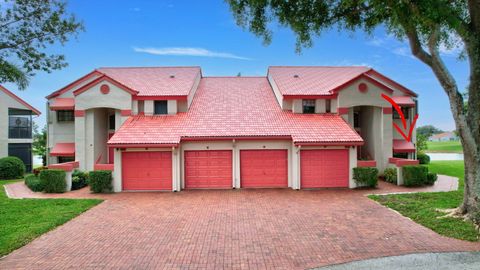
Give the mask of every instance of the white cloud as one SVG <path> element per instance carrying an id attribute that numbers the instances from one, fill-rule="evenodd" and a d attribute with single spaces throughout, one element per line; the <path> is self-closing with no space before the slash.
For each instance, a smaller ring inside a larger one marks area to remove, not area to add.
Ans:
<path id="1" fill-rule="evenodd" d="M 374 38 L 368 41 L 367 44 L 368 45 L 377 47 L 381 47 L 381 46 L 385 45 L 386 41 L 386 40 L 381 38 L 375 37 Z"/>
<path id="2" fill-rule="evenodd" d="M 134 12 L 138 12 L 142 10 L 141 9 L 137 7 L 136 7 L 132 9 Z"/>
<path id="3" fill-rule="evenodd" d="M 244 60 L 253 60 L 250 58 L 236 55 L 231 53 L 223 52 L 217 52 L 208 50 L 203 48 L 181 47 L 165 47 L 161 48 L 145 47 L 146 48 L 133 47 L 134 51 L 144 53 L 156 55 L 165 55 L 188 56 L 211 57 L 222 58 L 226 58 Z"/>
<path id="4" fill-rule="evenodd" d="M 409 49 L 406 47 L 397 47 L 392 50 L 393 53 L 400 56 L 411 56 L 410 53 Z"/>

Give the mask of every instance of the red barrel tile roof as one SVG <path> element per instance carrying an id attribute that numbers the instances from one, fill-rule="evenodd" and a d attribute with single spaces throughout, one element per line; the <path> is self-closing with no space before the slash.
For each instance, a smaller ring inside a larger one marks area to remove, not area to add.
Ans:
<path id="1" fill-rule="evenodd" d="M 111 78 L 138 92 L 137 96 L 187 96 L 190 92 L 194 84 L 196 78 L 201 72 L 200 67 L 106 67 L 95 70 Z"/>
<path id="2" fill-rule="evenodd" d="M 273 79 L 282 95 L 330 95 L 331 91 L 342 85 L 371 70 L 371 68 L 362 66 L 350 66 L 346 67 L 338 66 L 273 66 L 268 68 L 268 73 Z"/>
<path id="3" fill-rule="evenodd" d="M 203 77 L 188 112 L 174 115 L 142 116 L 132 116 L 126 121 L 109 141 L 109 144 L 177 144 L 183 139 L 198 138 L 220 138 L 227 137 L 231 138 L 248 137 L 285 137 L 290 138 L 296 143 L 361 144 L 363 140 L 341 117 L 335 114 L 295 114 L 289 111 L 283 111 L 278 104 L 271 87 L 266 77 Z"/>

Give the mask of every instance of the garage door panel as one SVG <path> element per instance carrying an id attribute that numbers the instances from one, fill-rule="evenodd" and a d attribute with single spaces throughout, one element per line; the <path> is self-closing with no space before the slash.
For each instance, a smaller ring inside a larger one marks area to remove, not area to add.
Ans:
<path id="1" fill-rule="evenodd" d="M 185 169 L 185 188 L 232 188 L 232 150 L 201 150 L 199 151 L 184 151 Z"/>
<path id="2" fill-rule="evenodd" d="M 122 184 L 124 190 L 172 190 L 172 156 L 171 152 L 164 151 L 166 152 L 122 152 Z"/>
<path id="3" fill-rule="evenodd" d="M 321 150 L 301 150 L 301 184 L 302 188 L 340 187 L 348 187 L 349 177 L 349 158 L 348 149 L 323 149 Z"/>
<path id="4" fill-rule="evenodd" d="M 288 187 L 288 150 L 241 150 L 240 153 L 241 187 L 249 188 L 274 187 Z"/>

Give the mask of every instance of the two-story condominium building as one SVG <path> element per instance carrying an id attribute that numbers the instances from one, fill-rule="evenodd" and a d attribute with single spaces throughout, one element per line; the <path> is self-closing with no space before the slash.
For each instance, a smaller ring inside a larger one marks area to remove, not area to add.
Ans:
<path id="1" fill-rule="evenodd" d="M 40 115 L 40 111 L 36 109 L 4 87 L 0 85 L 0 158 L 8 156 L 15 156 L 21 159 L 24 163 L 26 167 L 26 171 L 29 172 L 32 170 L 32 141 L 33 143 L 32 134 L 32 116 L 36 116 Z"/>
<path id="2" fill-rule="evenodd" d="M 416 111 L 416 94 L 399 84 L 368 67 L 270 67 L 265 77 L 203 77 L 200 67 L 141 67 L 137 68 L 99 68 L 48 96 L 48 144 L 50 164 L 77 161 L 80 170 L 113 169 L 115 191 L 130 190 L 175 190 L 202 188 L 253 188 L 288 187 L 292 188 L 355 187 L 351 169 L 358 166 L 375 166 L 382 172 L 393 156 L 413 158 L 415 154 L 414 143 L 406 141 L 392 126 L 395 121 L 401 126 L 402 121 L 383 94 L 398 102 L 407 120 L 407 130 Z"/>

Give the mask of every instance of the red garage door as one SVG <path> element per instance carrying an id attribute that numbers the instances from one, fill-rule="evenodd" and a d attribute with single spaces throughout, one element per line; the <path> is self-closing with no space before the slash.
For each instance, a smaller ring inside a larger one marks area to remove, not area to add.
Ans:
<path id="1" fill-rule="evenodd" d="M 241 187 L 246 188 L 278 187 L 288 187 L 288 159 L 287 150 L 241 150 L 240 155 Z"/>
<path id="2" fill-rule="evenodd" d="M 184 151 L 185 169 L 185 188 L 232 188 L 233 184 L 232 179 L 232 151 L 228 150 L 205 150 L 200 151 Z"/>
<path id="3" fill-rule="evenodd" d="M 348 187 L 349 183 L 349 156 L 348 149 L 326 149 L 324 150 L 301 150 L 301 187 L 304 188 L 338 187 Z"/>
<path id="4" fill-rule="evenodd" d="M 123 190 L 172 190 L 172 153 L 167 151 L 162 152 L 122 152 L 122 176 Z"/>

